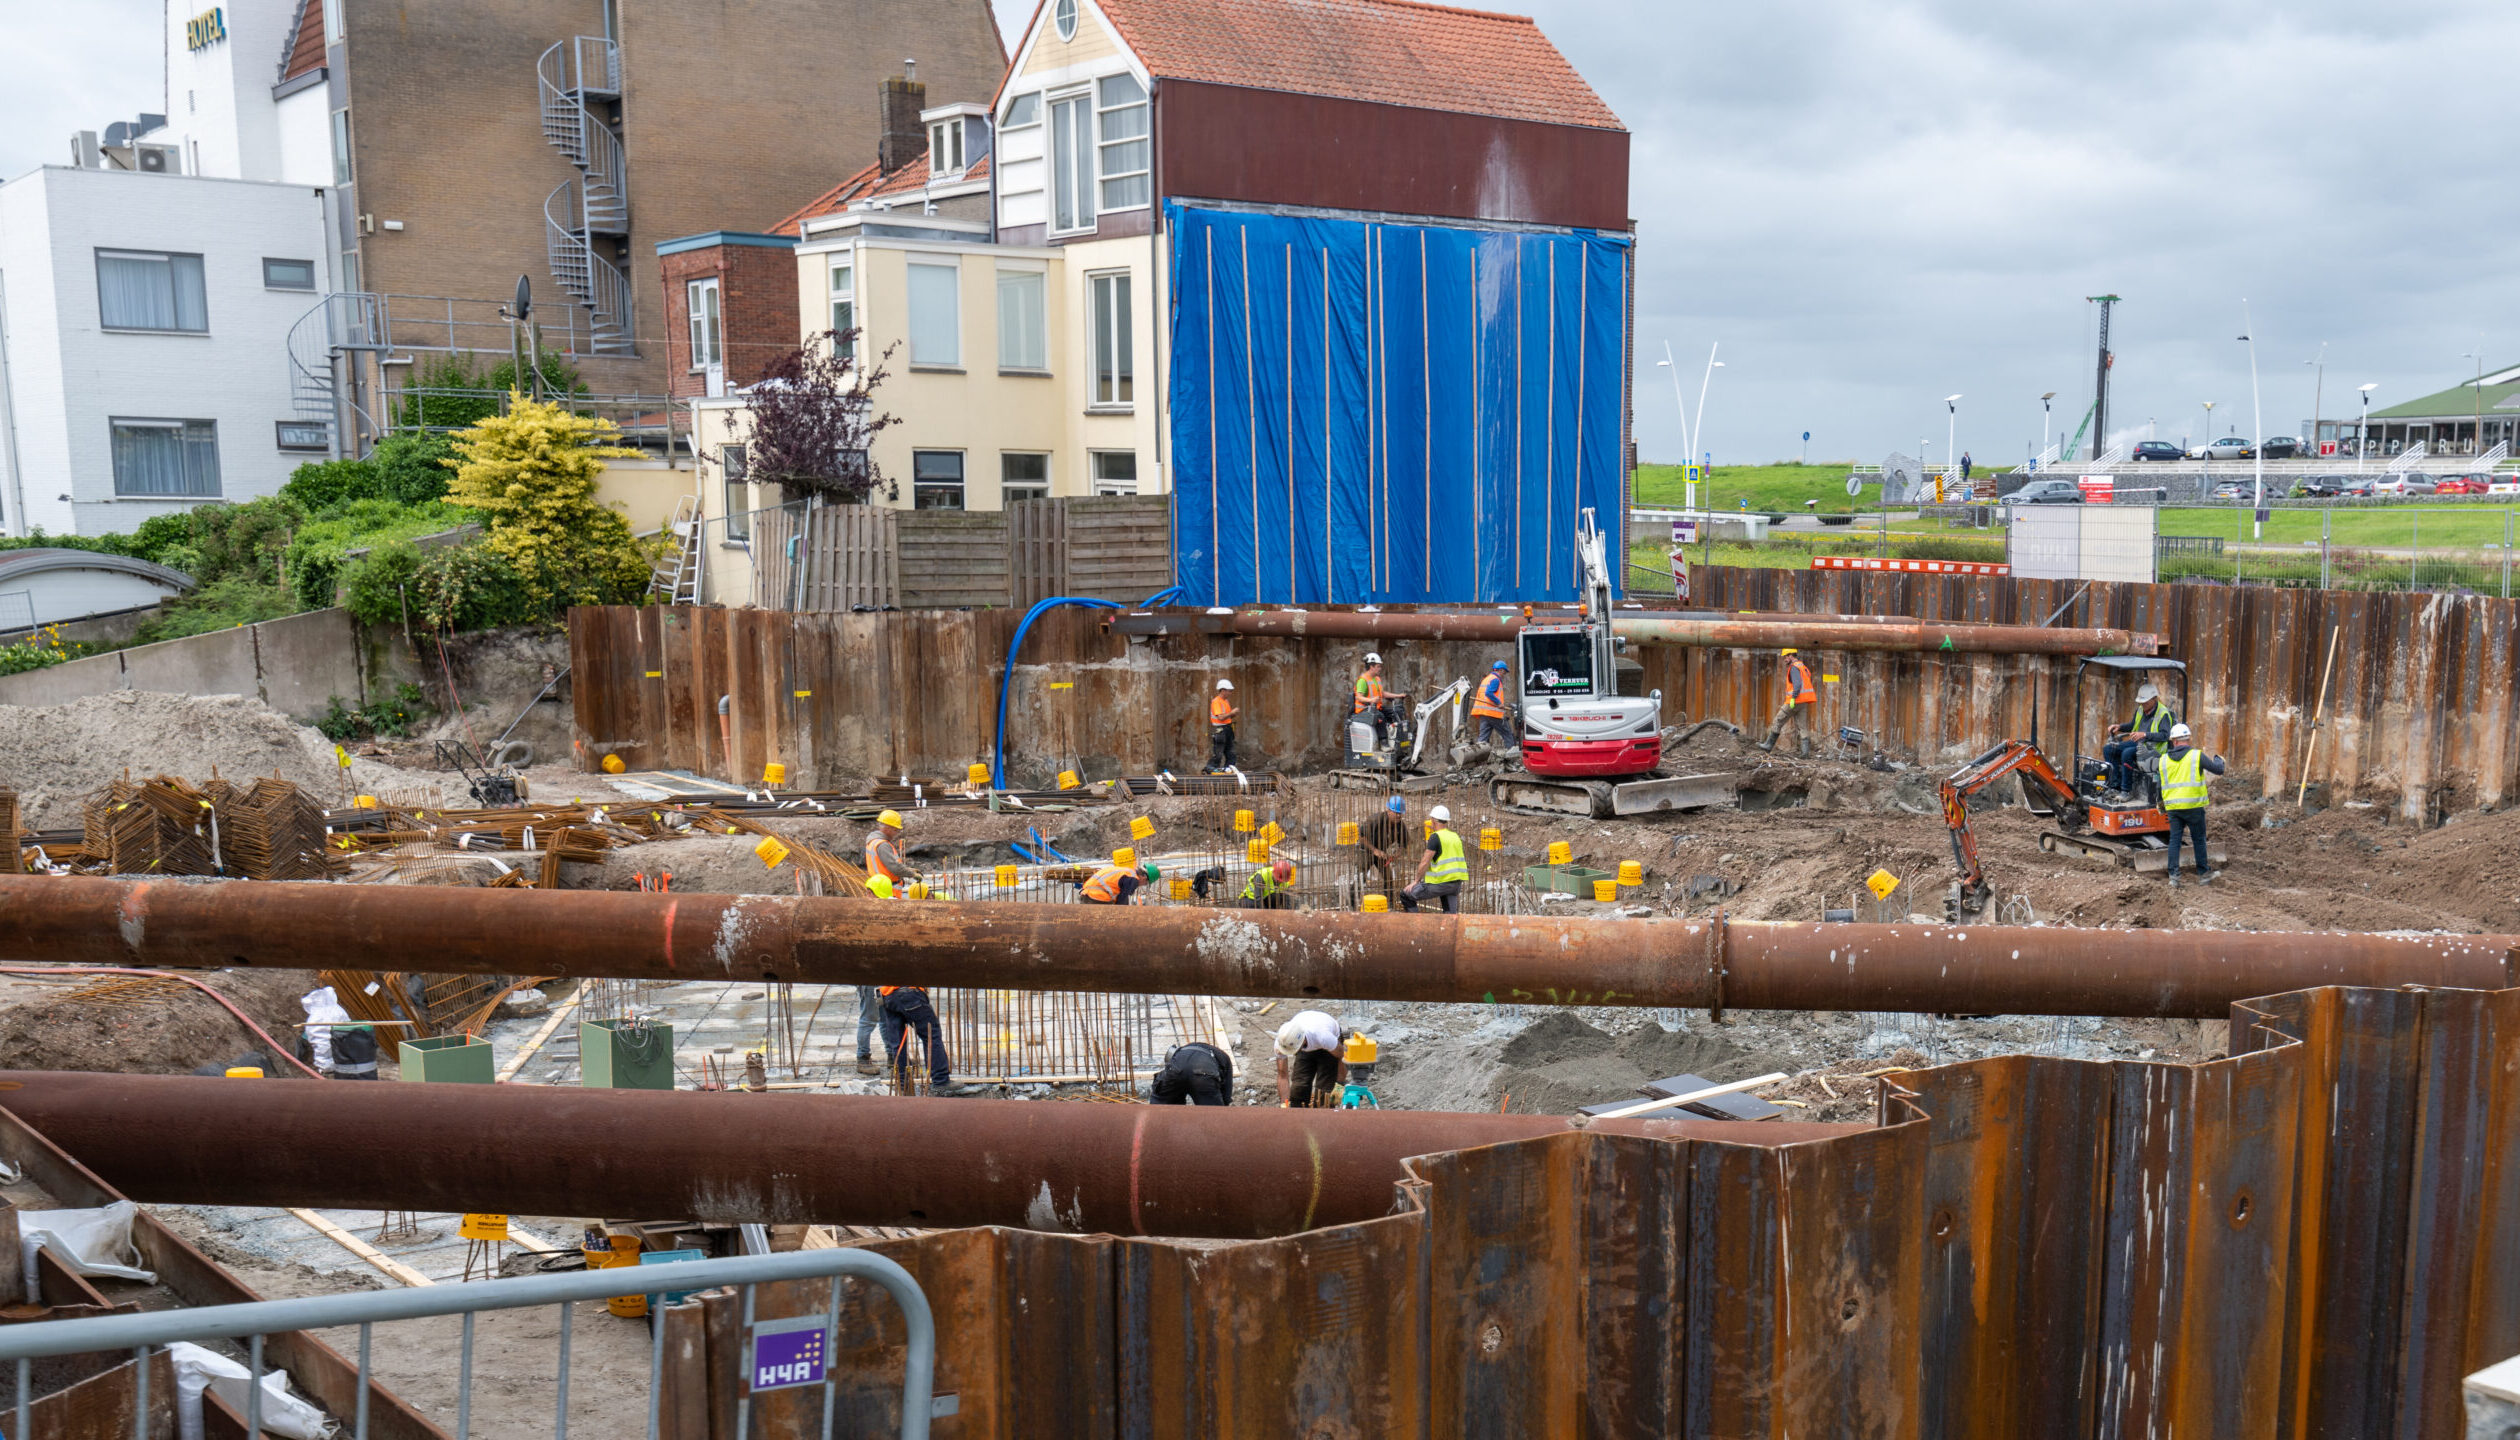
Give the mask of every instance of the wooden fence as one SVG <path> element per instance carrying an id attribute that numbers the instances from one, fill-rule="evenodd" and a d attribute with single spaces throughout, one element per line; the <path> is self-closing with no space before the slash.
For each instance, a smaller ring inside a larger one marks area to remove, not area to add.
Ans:
<path id="1" fill-rule="evenodd" d="M 1712 608 L 1893 615 L 1975 622 L 2116 626 L 2166 634 L 2169 655 L 2190 662 L 2191 721 L 2203 742 L 2270 795 L 2298 785 L 2332 635 L 2336 652 L 2322 733 L 2306 773 L 2334 793 L 2396 802 L 2410 817 L 2506 803 L 2520 783 L 2520 725 L 2514 724 L 2518 602 L 2465 596 L 2051 581 L 1761 569 L 1699 569 L 1692 591 Z M 577 722 L 583 764 L 618 750 L 629 764 L 752 777 L 771 759 L 808 785 L 875 775 L 951 776 L 991 751 L 999 674 L 1019 613 L 1005 610 L 850 614 L 613 607 L 572 612 Z M 1305 639 L 1110 636 L 1088 611 L 1052 611 L 1033 627 L 1018 662 L 1009 702 L 1008 762 L 1016 778 L 1034 784 L 1071 762 L 1096 775 L 1195 765 L 1204 752 L 1202 708 L 1216 678 L 1234 679 L 1242 705 L 1241 754 L 1261 764 L 1300 769 L 1334 764 L 1361 643 Z M 1892 755 L 1929 763 L 2036 731 L 2052 754 L 2067 749 L 2079 703 L 2086 748 L 2132 703 L 2125 686 L 2076 687 L 2074 661 L 2033 656 L 1814 653 L 1825 683 L 1812 732 L 1824 742 L 1849 726 Z M 1771 652 L 1641 647 L 1642 684 L 1665 692 L 1665 720 L 1717 718 L 1764 728 L 1781 693 L 1780 660 Z M 1395 687 L 1421 694 L 1485 669 L 1503 651 L 1494 645 L 1382 641 Z M 729 744 L 719 742 L 718 696 L 731 695 Z"/>
<path id="2" fill-rule="evenodd" d="M 1051 498 L 1017 502 L 1001 512 L 923 511 L 861 505 L 785 507 L 756 515 L 751 540 L 754 562 L 753 607 L 803 612 L 1024 607 L 1049 596 L 1073 594 L 1135 601 L 1170 585 L 1169 502 L 1165 497 Z"/>

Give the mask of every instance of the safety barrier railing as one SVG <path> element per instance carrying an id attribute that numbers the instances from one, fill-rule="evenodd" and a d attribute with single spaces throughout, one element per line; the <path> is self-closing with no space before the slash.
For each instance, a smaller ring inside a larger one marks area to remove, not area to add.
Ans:
<path id="1" fill-rule="evenodd" d="M 935 1333 L 932 1312 L 915 1278 L 896 1262 L 866 1250 L 839 1248 L 688 1261 L 407 1289 L 0 1326 L 0 1362 L 15 1362 L 16 1398 L 12 1437 L 30 1436 L 32 1364 L 39 1357 L 128 1350 L 137 1356 L 134 1436 L 147 1440 L 149 1349 L 180 1341 L 247 1340 L 246 1440 L 261 1440 L 265 1335 L 357 1325 L 359 1398 L 347 1432 L 353 1440 L 368 1440 L 372 1333 L 377 1324 L 449 1315 L 463 1316 L 455 1440 L 470 1437 L 475 1316 L 480 1312 L 551 1305 L 559 1308 L 553 1440 L 567 1436 L 572 1315 L 577 1302 L 687 1292 L 731 1286 L 742 1289 L 744 1341 L 735 1433 L 747 1434 L 754 1390 L 800 1388 L 819 1378 L 823 1394 L 821 1436 L 830 1440 L 837 1401 L 831 1369 L 844 1277 L 878 1284 L 892 1296 L 906 1323 L 906 1361 L 900 1433 L 904 1440 L 926 1440 L 934 1410 Z M 756 1285 L 828 1278 L 832 1282 L 826 1308 L 817 1315 L 755 1323 Z M 653 1325 L 646 1430 L 648 1440 L 659 1437 L 665 1325 Z M 761 1339 L 790 1336 L 798 1357 L 771 1362 Z M 765 1364 L 778 1370 L 773 1387 L 758 1385 Z"/>

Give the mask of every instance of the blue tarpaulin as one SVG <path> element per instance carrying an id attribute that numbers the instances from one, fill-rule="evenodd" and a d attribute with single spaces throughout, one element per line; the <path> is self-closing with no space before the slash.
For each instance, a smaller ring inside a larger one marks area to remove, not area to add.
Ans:
<path id="1" fill-rule="evenodd" d="M 1172 240 L 1170 387 L 1175 572 L 1187 603 L 1439 603 L 1577 599 L 1574 534 L 1580 510 L 1594 508 L 1615 568 L 1623 557 L 1620 465 L 1629 237 L 1595 232 L 1521 232 L 1225 211 L 1173 204 L 1166 207 Z"/>

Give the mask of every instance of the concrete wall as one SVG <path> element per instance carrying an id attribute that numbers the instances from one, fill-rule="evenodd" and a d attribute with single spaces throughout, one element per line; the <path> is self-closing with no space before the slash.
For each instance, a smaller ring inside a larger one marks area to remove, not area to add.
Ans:
<path id="1" fill-rule="evenodd" d="M 405 679 L 421 679 L 417 665 L 380 637 L 365 635 L 343 609 L 330 609 L 124 650 L 0 678 L 0 705 L 52 705 L 115 690 L 148 690 L 190 694 L 252 694 L 285 714 L 307 721 L 324 713 L 332 696 L 360 705 Z"/>

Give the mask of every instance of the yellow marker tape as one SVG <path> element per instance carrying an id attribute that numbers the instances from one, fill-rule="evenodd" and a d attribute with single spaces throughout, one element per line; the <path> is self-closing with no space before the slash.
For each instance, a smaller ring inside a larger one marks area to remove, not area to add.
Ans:
<path id="1" fill-rule="evenodd" d="M 793 692 L 793 698 L 810 698 L 813 692 L 806 689 L 800 689 Z"/>
<path id="2" fill-rule="evenodd" d="M 1840 683 L 1838 675 L 1832 674 L 1823 674 L 1822 679 L 1823 683 L 1833 684 Z"/>
<path id="3" fill-rule="evenodd" d="M 661 678 L 662 672 L 657 670 L 645 671 L 645 678 Z"/>
<path id="4" fill-rule="evenodd" d="M 1068 690 L 1074 688 L 1074 682 L 1052 682 L 1050 688 L 1057 690 Z"/>

